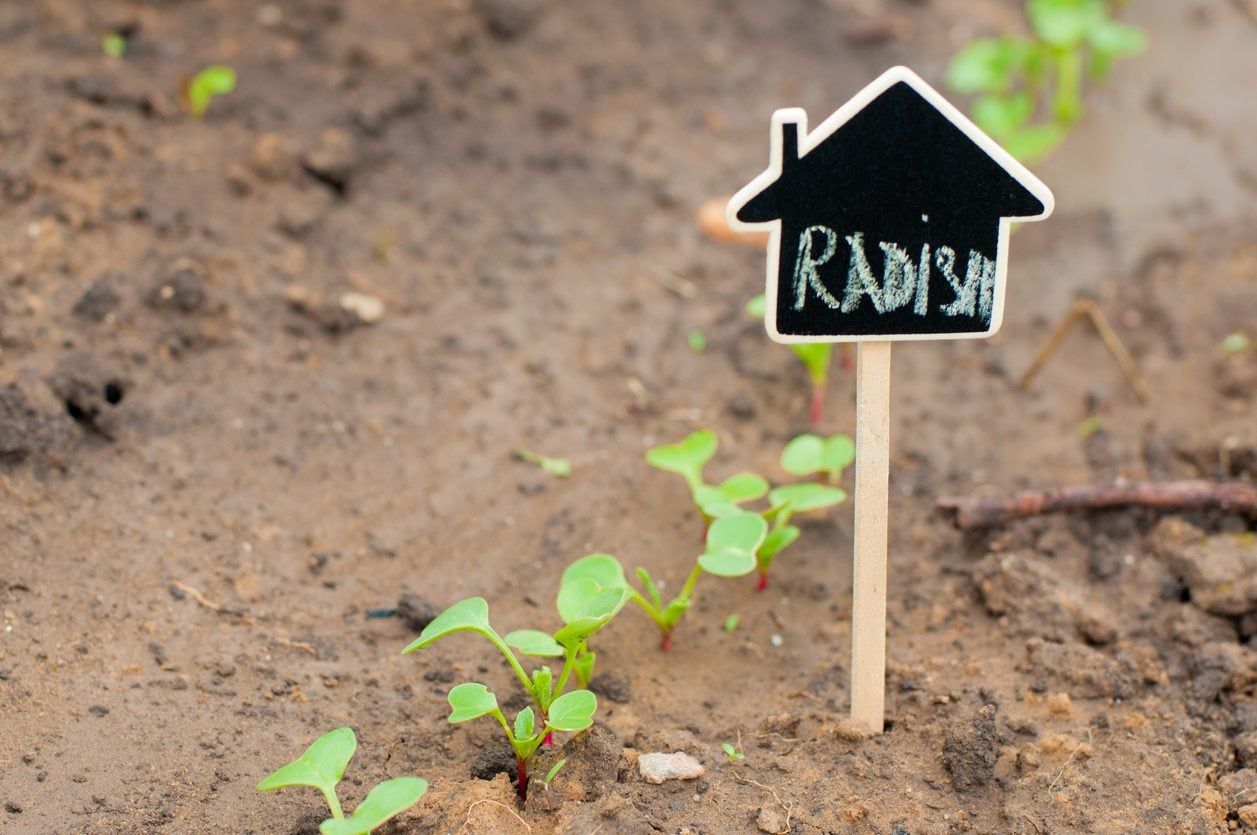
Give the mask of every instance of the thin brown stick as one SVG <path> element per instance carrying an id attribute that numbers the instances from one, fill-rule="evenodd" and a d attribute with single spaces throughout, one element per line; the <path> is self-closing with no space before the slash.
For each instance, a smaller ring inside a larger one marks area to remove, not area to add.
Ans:
<path id="1" fill-rule="evenodd" d="M 1018 387 L 1024 390 L 1055 353 L 1070 330 L 1083 318 L 1089 321 L 1119 366 L 1138 399 L 1146 403 L 1149 399 L 1149 392 L 1146 383 L 1133 358 L 1109 323 L 1098 305 L 1092 299 L 1080 299 L 1074 303 L 1066 315 L 1056 327 L 1018 382 Z"/>
<path id="2" fill-rule="evenodd" d="M 736 780 L 740 782 L 758 787 L 771 793 L 775 801 L 782 809 L 785 813 L 786 817 L 784 824 L 785 828 L 780 835 L 791 831 L 791 822 L 793 815 L 793 804 L 787 804 L 783 801 L 775 788 L 750 778 L 745 778 L 736 773 L 731 772 L 731 776 Z"/>
<path id="3" fill-rule="evenodd" d="M 1197 511 L 1220 510 L 1257 515 L 1257 486 L 1240 481 L 1218 482 L 1190 480 L 1173 482 L 1135 482 L 1106 485 L 1076 485 L 1044 490 L 1031 490 L 1004 497 L 944 497 L 937 502 L 937 511 L 959 529 L 995 527 L 1016 519 L 1045 514 L 1131 507 L 1147 508 L 1162 511 Z"/>

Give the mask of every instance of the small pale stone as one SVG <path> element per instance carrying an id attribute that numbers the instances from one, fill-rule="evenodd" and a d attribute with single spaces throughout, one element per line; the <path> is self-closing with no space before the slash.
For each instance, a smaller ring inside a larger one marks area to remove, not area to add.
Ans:
<path id="1" fill-rule="evenodd" d="M 765 806 L 760 808 L 756 823 L 759 831 L 773 835 L 780 835 L 788 831 L 785 816 L 779 808 Z"/>
<path id="2" fill-rule="evenodd" d="M 339 298 L 339 306 L 344 310 L 352 314 L 363 324 L 374 324 L 382 320 L 385 312 L 385 305 L 379 298 L 358 292 L 346 292 Z"/>
<path id="3" fill-rule="evenodd" d="M 700 778 L 705 772 L 704 767 L 695 758 L 684 752 L 665 753 L 655 752 L 639 755 L 638 768 L 644 779 L 653 784 L 660 784 L 669 779 L 679 779 L 686 780 Z"/>
<path id="4" fill-rule="evenodd" d="M 1257 803 L 1252 803 L 1240 807 L 1237 811 L 1237 815 L 1241 823 L 1247 827 L 1257 827 Z"/>

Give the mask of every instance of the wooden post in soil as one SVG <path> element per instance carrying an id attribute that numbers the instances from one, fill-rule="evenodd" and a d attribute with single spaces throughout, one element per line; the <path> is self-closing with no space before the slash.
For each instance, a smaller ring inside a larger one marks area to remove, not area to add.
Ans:
<path id="1" fill-rule="evenodd" d="M 888 538 L 888 503 L 891 342 L 859 342 L 856 363 L 856 460 L 855 464 L 851 698 L 851 719 L 880 735 L 884 727 L 887 564 Z"/>

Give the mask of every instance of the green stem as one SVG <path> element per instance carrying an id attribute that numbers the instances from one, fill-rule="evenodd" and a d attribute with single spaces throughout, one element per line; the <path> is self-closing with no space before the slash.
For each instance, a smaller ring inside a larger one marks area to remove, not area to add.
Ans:
<path id="1" fill-rule="evenodd" d="M 1057 56 L 1058 75 L 1053 105 L 1053 114 L 1058 122 L 1066 126 L 1072 125 L 1078 119 L 1081 107 L 1080 91 L 1082 71 L 1082 57 L 1079 50 L 1074 49 L 1061 52 Z"/>
<path id="2" fill-rule="evenodd" d="M 522 666 L 509 647 L 496 633 L 485 635 L 499 650 L 506 659 L 523 685 L 526 691 L 532 693 L 532 688 L 531 680 L 524 670 Z"/>
<path id="3" fill-rule="evenodd" d="M 333 818 L 338 819 L 343 818 L 343 812 L 338 798 L 334 786 L 328 789 L 319 789 L 323 794 Z"/>
<path id="4" fill-rule="evenodd" d="M 551 692 L 551 702 L 563 693 L 567 682 L 574 667 L 575 657 L 578 648 L 565 652 L 566 658 L 560 676 Z"/>
<path id="5" fill-rule="evenodd" d="M 702 568 L 697 563 L 685 582 L 679 595 L 674 599 L 681 600 L 690 600 L 693 595 L 694 589 L 698 579 L 702 573 Z"/>
<path id="6" fill-rule="evenodd" d="M 648 600 L 635 589 L 630 586 L 629 591 L 631 597 L 643 610 L 661 629 L 666 627 L 660 611 Z"/>

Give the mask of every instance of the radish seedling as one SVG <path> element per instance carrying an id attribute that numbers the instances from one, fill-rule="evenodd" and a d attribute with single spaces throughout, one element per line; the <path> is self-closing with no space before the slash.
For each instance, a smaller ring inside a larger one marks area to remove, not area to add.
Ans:
<path id="1" fill-rule="evenodd" d="M 981 38 L 968 43 L 952 60 L 944 76 L 951 89 L 978 95 L 971 108 L 976 123 L 1018 159 L 1032 164 L 1057 146 L 1082 114 L 1081 90 L 1085 75 L 1097 80 L 1105 77 L 1117 59 L 1137 54 L 1146 48 L 1146 37 L 1140 29 L 1114 20 L 1110 12 L 1118 5 L 1110 0 L 1028 0 L 1024 10 L 1033 35 L 1026 37 Z"/>
<path id="2" fill-rule="evenodd" d="M 724 742 L 721 747 L 725 754 L 729 765 L 739 761 L 745 760 L 745 754 L 736 746 L 728 742 Z"/>
<path id="3" fill-rule="evenodd" d="M 230 93 L 236 89 L 237 77 L 235 72 L 230 66 L 212 65 L 202 69 L 188 82 L 185 92 L 189 113 L 196 119 L 202 119 L 213 98 Z"/>
<path id="4" fill-rule="evenodd" d="M 822 418 L 828 375 L 834 347 L 833 343 L 801 343 L 788 346 L 803 365 L 809 378 L 811 397 L 809 416 L 809 426 L 813 428 L 818 426 Z M 746 314 L 762 321 L 766 312 L 766 298 L 763 294 L 753 297 L 746 307 Z"/>
<path id="5" fill-rule="evenodd" d="M 269 792 L 284 788 L 301 786 L 312 787 L 321 792 L 332 816 L 320 825 L 321 835 L 365 835 L 414 804 L 427 792 L 428 783 L 419 777 L 401 777 L 385 780 L 373 788 L 347 819 L 344 815 L 335 789 L 358 745 L 353 729 L 343 727 L 332 731 L 319 738 L 296 760 L 280 768 L 259 782 L 256 787 L 258 791 Z"/>
<path id="6" fill-rule="evenodd" d="M 708 530 L 705 548 L 676 596 L 665 604 L 658 585 L 645 568 L 636 568 L 636 574 L 645 593 L 630 584 L 618 559 L 608 554 L 596 554 L 585 557 L 570 565 L 563 574 L 559 595 L 560 607 L 615 590 L 634 600 L 659 628 L 661 635 L 660 649 L 669 650 L 674 629 L 693 603 L 696 583 L 704 572 L 723 577 L 739 577 L 750 573 L 757 565 L 756 553 L 768 531 L 768 524 L 760 514 L 738 511 L 715 519 Z"/>
<path id="7" fill-rule="evenodd" d="M 718 448 L 718 440 L 712 431 L 704 429 L 692 433 L 680 442 L 654 447 L 645 456 L 653 467 L 681 475 L 690 487 L 692 498 L 708 526 L 714 519 L 746 512 L 740 505 L 768 496 L 769 507 L 758 514 L 773 525 L 755 553 L 759 571 L 758 590 L 766 589 L 768 569 L 778 554 L 798 539 L 801 530 L 790 523 L 795 514 L 827 508 L 845 501 L 847 493 L 839 488 L 809 483 L 786 485 L 771 489 L 763 478 L 750 472 L 733 475 L 717 486 L 704 483 L 702 472 Z M 844 445 L 839 439 L 846 436 L 835 436 L 827 441 L 821 441 L 819 450 L 807 442 L 791 451 L 790 464 L 815 463 L 818 467 L 835 468 L 842 460 Z M 814 456 L 806 457 L 809 445 Z"/>
<path id="8" fill-rule="evenodd" d="M 802 434 L 790 441 L 783 450 L 780 460 L 781 468 L 792 475 L 803 477 L 818 474 L 830 484 L 839 484 L 843 471 L 854 461 L 855 451 L 854 441 L 847 435 L 839 434 L 824 438 L 811 434 Z"/>
<path id="9" fill-rule="evenodd" d="M 117 32 L 113 32 L 104 36 L 102 40 L 102 52 L 106 55 L 112 58 L 121 58 L 125 55 L 127 47 L 127 41 L 125 36 Z"/>
<path id="10" fill-rule="evenodd" d="M 547 473 L 559 478 L 565 478 L 571 475 L 572 467 L 570 459 L 548 457 L 526 449 L 521 448 L 514 451 L 515 457 L 525 462 L 533 464 Z"/>
<path id="11" fill-rule="evenodd" d="M 554 731 L 577 731 L 589 726 L 597 703 L 593 694 L 583 688 L 564 694 L 572 673 L 585 682 L 592 669 L 593 654 L 587 648 L 589 638 L 608 623 L 619 612 L 627 598 L 626 591 L 608 588 L 587 596 L 567 612 L 564 626 L 552 635 L 538 630 L 518 630 L 500 637 L 490 624 L 487 601 L 478 597 L 462 600 L 438 615 L 402 653 L 409 654 L 426 647 L 440 639 L 459 632 L 473 632 L 486 638 L 499 650 L 538 709 L 528 707 L 518 713 L 513 724 L 509 724 L 497 705 L 496 697 L 484 685 L 476 683 L 461 684 L 451 690 L 448 697 L 452 710 L 450 722 L 459 723 L 490 714 L 501 723 L 516 754 L 518 767 L 517 790 L 521 799 L 526 799 L 528 778 L 527 763 L 542 742 Z M 548 666 L 541 666 L 529 677 L 514 652 L 535 657 L 564 657 L 563 667 L 557 680 Z"/>

